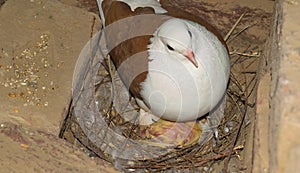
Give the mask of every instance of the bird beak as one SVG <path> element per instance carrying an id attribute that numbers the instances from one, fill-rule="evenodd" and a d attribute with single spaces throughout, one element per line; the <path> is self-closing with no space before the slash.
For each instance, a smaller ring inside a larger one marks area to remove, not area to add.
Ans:
<path id="1" fill-rule="evenodd" d="M 192 50 L 186 50 L 183 54 L 186 58 L 192 62 L 196 68 L 198 68 L 198 64 L 195 58 L 194 54 Z"/>

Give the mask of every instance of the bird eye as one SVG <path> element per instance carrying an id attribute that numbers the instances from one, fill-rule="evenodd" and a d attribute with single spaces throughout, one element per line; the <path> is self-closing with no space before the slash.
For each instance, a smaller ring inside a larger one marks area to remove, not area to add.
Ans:
<path id="1" fill-rule="evenodd" d="M 167 43 L 167 48 L 172 51 L 176 50 L 175 49 L 169 45 Z"/>
<path id="2" fill-rule="evenodd" d="M 192 38 L 192 34 L 191 31 L 188 30 L 188 35 L 189 33 L 190 38 Z"/>

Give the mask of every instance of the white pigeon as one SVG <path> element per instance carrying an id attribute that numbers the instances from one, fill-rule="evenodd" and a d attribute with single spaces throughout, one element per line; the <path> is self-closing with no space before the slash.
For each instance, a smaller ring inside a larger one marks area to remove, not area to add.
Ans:
<path id="1" fill-rule="evenodd" d="M 185 12 L 181 12 L 176 9 L 171 9 L 164 6 L 164 1 L 148 0 L 139 1 L 121 0 L 105 0 L 99 1 L 100 12 L 102 21 L 108 21 L 105 25 L 111 24 L 127 16 L 130 17 L 143 14 L 143 9 L 149 13 L 149 8 L 153 8 L 153 12 L 157 15 L 168 15 L 174 17 L 163 22 L 153 33 L 152 37 L 147 36 L 136 38 L 131 38 L 116 47 L 108 48 L 111 57 L 117 68 L 124 62 L 139 51 L 148 51 L 141 59 L 147 59 L 142 64 L 132 63 L 118 71 L 121 78 L 141 108 L 142 112 L 146 112 L 146 124 L 151 123 L 151 120 L 159 117 L 166 120 L 183 122 L 195 120 L 205 115 L 215 108 L 222 99 L 226 90 L 230 72 L 230 67 L 228 51 L 225 43 L 213 27 L 198 17 Z M 146 73 L 142 73 L 133 80 L 129 80 L 133 70 L 139 66 L 147 66 Z M 111 39 L 119 34 L 106 35 L 106 40 Z M 128 23 L 127 27 L 137 27 L 135 23 Z M 128 32 L 125 28 L 119 32 Z M 140 26 L 141 29 L 146 26 Z M 117 17 L 119 13 L 121 17 Z"/>

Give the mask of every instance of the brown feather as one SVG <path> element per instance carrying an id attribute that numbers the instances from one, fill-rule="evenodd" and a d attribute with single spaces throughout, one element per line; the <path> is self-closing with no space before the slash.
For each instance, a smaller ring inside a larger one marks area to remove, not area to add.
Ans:
<path id="1" fill-rule="evenodd" d="M 145 35 L 143 36 L 135 37 L 127 40 L 114 47 L 109 53 L 113 62 L 118 70 L 120 76 L 122 80 L 133 96 L 142 99 L 140 95 L 141 88 L 140 83 L 146 79 L 148 66 L 148 58 L 147 47 L 150 42 L 151 35 Z M 154 14 L 154 10 L 148 7 L 146 8 L 137 8 L 133 13 L 128 5 L 122 2 L 110 0 L 103 0 L 102 6 L 104 14 L 106 21 L 106 26 L 111 24 L 121 19 L 137 15 L 146 14 Z M 119 36 L 126 33 L 130 30 L 126 30 L 131 27 L 136 27 L 141 30 L 144 26 L 135 26 L 135 23 L 128 22 L 127 26 L 121 25 L 125 28 L 116 28 L 116 30 L 106 32 L 106 37 L 108 41 L 111 38 Z M 112 46 L 114 44 L 112 40 L 111 42 Z M 126 63 L 125 61 L 129 61 L 131 63 Z"/>

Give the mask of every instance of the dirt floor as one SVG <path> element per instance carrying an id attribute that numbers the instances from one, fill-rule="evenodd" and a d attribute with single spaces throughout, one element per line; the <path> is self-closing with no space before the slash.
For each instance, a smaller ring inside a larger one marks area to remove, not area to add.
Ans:
<path id="1" fill-rule="evenodd" d="M 89 157 L 83 149 L 77 148 L 58 137 L 61 125 L 63 119 L 71 97 L 72 77 L 76 61 L 81 50 L 89 39 L 92 17 L 97 15 L 88 11 L 97 11 L 95 1 L 82 0 L 78 1 L 74 0 L 49 1 L 43 0 L 23 0 L 21 4 L 19 0 L 8 0 L 4 3 L 0 0 L 0 114 L 0 172 L 115 172 L 114 168 L 108 163 L 97 158 Z M 228 42 L 229 48 L 235 59 L 231 61 L 233 65 L 238 61 L 237 53 L 252 54 L 261 53 L 264 48 L 264 44 L 268 36 L 273 8 L 273 1 L 265 1 L 257 0 L 253 1 L 243 0 L 239 1 L 229 0 L 225 2 L 218 0 L 204 2 L 201 4 L 203 9 L 196 9 L 193 3 L 183 5 L 184 1 L 174 0 L 175 5 L 186 7 L 187 11 L 197 14 L 205 18 L 215 26 L 225 36 L 232 26 L 242 14 L 247 13 Z M 231 70 L 236 71 L 244 70 L 244 74 L 251 71 L 256 71 L 259 63 L 258 59 L 254 62 L 248 62 L 249 66 L 236 66 Z M 95 30 L 100 29 L 100 22 L 97 17 Z M 246 119 L 251 125 L 251 116 Z M 247 157 L 247 150 L 242 158 Z M 247 170 L 248 163 L 243 166 Z M 245 139 L 250 137 L 246 135 Z M 205 9 L 212 9 L 207 11 Z"/>

